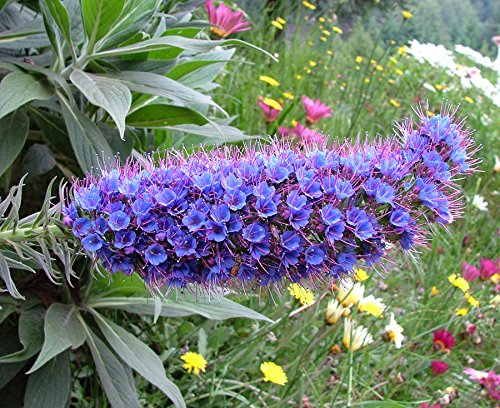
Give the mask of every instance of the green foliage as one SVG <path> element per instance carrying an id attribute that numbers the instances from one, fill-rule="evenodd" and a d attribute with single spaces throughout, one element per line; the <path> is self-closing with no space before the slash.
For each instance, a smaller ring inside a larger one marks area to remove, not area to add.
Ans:
<path id="1" fill-rule="evenodd" d="M 171 4 L 157 0 L 63 0 L 43 0 L 37 5 L 22 5 L 16 2 L 5 3 L 0 13 L 0 67 L 3 77 L 0 83 L 0 119 L 4 128 L 17 121 L 22 125 L 12 131 L 20 134 L 15 138 L 1 136 L 0 176 L 4 174 L 4 186 L 17 181 L 11 170 L 18 168 L 34 138 L 48 146 L 45 152 L 66 176 L 92 171 L 107 163 L 119 152 L 124 160 L 134 149 L 144 151 L 140 139 L 152 137 L 159 131 L 164 140 L 174 135 L 188 144 L 192 143 L 185 135 L 196 134 L 199 128 L 177 129 L 176 125 L 204 125 L 216 131 L 209 134 L 202 130 L 194 141 L 238 141 L 246 138 L 243 133 L 220 127 L 217 123 L 226 115 L 223 109 L 214 103 L 207 91 L 212 88 L 212 81 L 232 57 L 235 50 L 220 48 L 235 45 L 249 45 L 239 40 L 210 41 L 200 29 L 208 24 L 193 19 L 193 11 L 202 3 L 191 0 Z M 37 173 L 42 174 L 48 170 L 40 166 Z"/>

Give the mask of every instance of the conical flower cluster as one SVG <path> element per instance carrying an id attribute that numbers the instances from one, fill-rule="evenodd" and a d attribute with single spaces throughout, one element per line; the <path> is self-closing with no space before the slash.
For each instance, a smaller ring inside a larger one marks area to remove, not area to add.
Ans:
<path id="1" fill-rule="evenodd" d="M 74 184 L 73 199 L 63 208 L 64 220 L 88 253 L 111 273 L 140 274 L 149 285 L 179 287 L 192 283 L 206 286 L 232 284 L 251 286 L 276 284 L 285 279 L 295 282 L 310 278 L 326 280 L 350 273 L 357 264 L 371 265 L 380 262 L 389 247 L 396 244 L 407 250 L 424 240 L 429 223 L 448 224 L 461 214 L 462 204 L 460 194 L 453 181 L 458 176 L 474 172 L 475 160 L 471 157 L 475 151 L 470 134 L 452 112 L 446 109 L 440 114 L 427 119 L 421 112 L 418 124 L 408 120 L 398 126 L 398 135 L 391 139 L 339 144 L 329 147 L 321 145 L 295 146 L 279 143 L 253 148 L 222 147 L 188 156 L 170 152 L 159 162 L 147 159 L 131 162 L 112 170 L 103 170 L 99 176 L 90 175 Z"/>

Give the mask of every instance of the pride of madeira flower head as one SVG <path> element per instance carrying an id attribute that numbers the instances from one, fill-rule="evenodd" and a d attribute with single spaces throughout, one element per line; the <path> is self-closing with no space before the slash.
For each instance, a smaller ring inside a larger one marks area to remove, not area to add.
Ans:
<path id="1" fill-rule="evenodd" d="M 293 282 L 323 280 L 348 276 L 356 267 L 369 267 L 381 262 L 389 246 L 399 245 L 404 251 L 424 242 L 428 224 L 448 224 L 460 214 L 463 204 L 453 178 L 472 172 L 474 147 L 469 133 L 451 111 L 445 109 L 442 114 L 427 118 L 420 112 L 420 122 L 406 121 L 399 126 L 399 136 L 385 140 L 347 142 L 331 146 L 312 144 L 296 146 L 276 141 L 266 146 L 220 147 L 186 156 L 179 152 L 168 152 L 158 162 L 146 158 L 103 170 L 73 184 L 73 197 L 63 208 L 64 221 L 89 255 L 111 273 L 139 274 L 149 286 L 183 287 L 190 283 L 209 288 L 228 285 L 253 288 L 280 284 L 284 279 Z"/>
<path id="2" fill-rule="evenodd" d="M 234 11 L 222 1 L 216 9 L 213 0 L 205 0 L 205 4 L 208 14 L 209 22 L 214 25 L 211 30 L 214 34 L 220 38 L 225 38 L 230 35 L 237 32 L 250 30 L 250 23 L 244 19 L 243 11 Z"/>

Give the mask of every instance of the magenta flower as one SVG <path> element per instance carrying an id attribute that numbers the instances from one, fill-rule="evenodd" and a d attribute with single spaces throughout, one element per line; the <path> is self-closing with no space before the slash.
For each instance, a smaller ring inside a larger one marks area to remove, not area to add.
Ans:
<path id="1" fill-rule="evenodd" d="M 500 273 L 500 270 L 498 265 L 497 262 L 490 259 L 484 258 L 482 258 L 480 262 L 480 273 L 481 277 L 483 280 L 487 280 L 491 278 L 494 274 Z"/>
<path id="2" fill-rule="evenodd" d="M 462 264 L 462 274 L 463 278 L 469 282 L 469 283 L 473 281 L 479 277 L 480 275 L 480 270 L 476 267 L 467 263 L 467 262 L 463 261 Z"/>
<path id="3" fill-rule="evenodd" d="M 265 117 L 267 122 L 272 123 L 282 111 L 282 109 L 276 109 L 269 105 L 265 103 L 266 102 L 262 99 L 258 99 L 258 104 L 261 108 Z"/>
<path id="4" fill-rule="evenodd" d="M 302 102 L 306 110 L 306 121 L 308 125 L 313 124 L 317 122 L 322 118 L 331 117 L 332 108 L 327 105 L 323 103 L 318 99 L 314 100 L 306 96 L 302 96 Z"/>
<path id="5" fill-rule="evenodd" d="M 445 373 L 449 368 L 449 365 L 446 363 L 442 361 L 437 360 L 433 360 L 431 363 L 431 367 L 432 371 L 435 375 L 441 375 Z"/>
<path id="6" fill-rule="evenodd" d="M 243 13 L 238 11 L 234 11 L 223 2 L 222 1 L 217 9 L 214 5 L 213 0 L 206 0 L 205 3 L 208 15 L 209 22 L 215 26 L 210 28 L 212 32 L 221 38 L 225 38 L 230 35 L 237 32 L 246 31 L 250 29 L 250 23 L 244 19 Z"/>

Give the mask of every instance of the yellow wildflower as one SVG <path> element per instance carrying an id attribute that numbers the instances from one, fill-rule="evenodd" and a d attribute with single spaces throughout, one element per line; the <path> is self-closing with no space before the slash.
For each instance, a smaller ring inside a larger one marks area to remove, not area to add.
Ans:
<path id="1" fill-rule="evenodd" d="M 369 84 L 370 83 L 370 79 L 369 78 L 365 78 L 364 81 L 364 83 Z"/>
<path id="2" fill-rule="evenodd" d="M 384 329 L 390 341 L 394 342 L 397 349 L 401 348 L 404 337 L 402 334 L 403 330 L 402 326 L 399 325 L 394 318 L 394 314 L 392 312 L 390 315 L 390 321 L 388 325 L 386 325 Z"/>
<path id="3" fill-rule="evenodd" d="M 465 96 L 464 99 L 465 101 L 471 104 L 474 103 L 474 100 L 470 97 L 469 96 Z"/>
<path id="4" fill-rule="evenodd" d="M 314 46 L 314 42 L 313 41 L 309 41 L 308 44 L 310 46 Z"/>
<path id="5" fill-rule="evenodd" d="M 274 99 L 266 97 L 262 98 L 263 103 L 269 106 L 274 109 L 279 110 L 281 111 L 283 108 L 281 104 L 277 101 Z"/>
<path id="6" fill-rule="evenodd" d="M 455 286 L 456 287 L 460 289 L 464 292 L 467 292 L 470 288 L 469 283 L 462 277 L 456 275 L 458 274 L 453 274 L 448 277 L 449 282 Z"/>
<path id="7" fill-rule="evenodd" d="M 377 65 L 377 61 L 375 59 L 371 59 L 370 62 L 370 64 L 375 65 L 373 66 Z"/>
<path id="8" fill-rule="evenodd" d="M 490 282 L 493 284 L 498 285 L 500 282 L 500 273 L 497 273 L 493 275 L 490 278 Z"/>
<path id="9" fill-rule="evenodd" d="M 431 290 L 431 296 L 435 296 L 439 293 L 439 289 L 437 287 L 433 286 Z"/>
<path id="10" fill-rule="evenodd" d="M 319 22 L 324 23 L 326 21 L 324 17 L 319 17 L 318 21 L 319 19 Z"/>
<path id="11" fill-rule="evenodd" d="M 435 113 L 431 111 L 427 110 L 427 112 L 426 112 L 428 117 L 431 117 L 435 115 Z"/>
<path id="12" fill-rule="evenodd" d="M 468 313 L 468 309 L 466 308 L 459 308 L 461 309 L 457 309 L 456 314 L 458 316 L 464 316 Z"/>
<path id="13" fill-rule="evenodd" d="M 384 68 L 380 65 L 376 65 L 375 68 L 377 71 L 383 71 Z"/>
<path id="14" fill-rule="evenodd" d="M 411 12 L 404 10 L 403 12 L 402 10 L 402 14 L 404 18 L 405 19 L 409 19 L 413 17 L 413 14 Z"/>
<path id="15" fill-rule="evenodd" d="M 398 54 L 402 56 L 406 55 L 408 51 L 409 47 L 406 45 L 404 45 L 398 48 Z"/>
<path id="16" fill-rule="evenodd" d="M 336 26 L 332 26 L 332 30 L 337 33 L 339 34 L 343 34 L 343 30 L 340 28 Z"/>
<path id="17" fill-rule="evenodd" d="M 296 283 L 292 283 L 288 288 L 290 294 L 296 298 L 303 305 L 309 305 L 313 303 L 314 303 L 314 295 L 312 291 L 310 289 L 306 288 L 301 285 Z"/>
<path id="18" fill-rule="evenodd" d="M 322 33 L 328 36 L 332 35 L 331 34 L 328 30 L 322 30 Z"/>
<path id="19" fill-rule="evenodd" d="M 277 16 L 276 21 L 283 25 L 287 24 L 286 23 L 286 20 L 282 19 L 284 18 L 278 17 Z"/>
<path id="20" fill-rule="evenodd" d="M 304 2 L 302 2 L 304 6 L 312 10 L 315 10 L 316 8 L 316 6 L 312 4 L 305 0 L 302 1 Z"/>
<path id="21" fill-rule="evenodd" d="M 327 40 L 327 38 L 322 36 L 320 38 L 321 41 L 326 42 Z"/>
<path id="22" fill-rule="evenodd" d="M 282 367 L 278 365 L 273 362 L 264 362 L 260 365 L 260 369 L 264 376 L 264 381 L 268 381 L 280 385 L 284 385 L 288 382 L 287 376 Z"/>
<path id="23" fill-rule="evenodd" d="M 360 66 L 356 66 L 355 68 L 356 70 L 360 70 Z"/>
<path id="24" fill-rule="evenodd" d="M 366 271 L 360 268 L 358 268 L 354 270 L 355 274 L 354 276 L 357 282 L 368 280 L 369 276 Z"/>
<path id="25" fill-rule="evenodd" d="M 499 307 L 500 305 L 500 295 L 498 295 L 494 296 L 490 301 L 490 304 L 494 306 L 495 307 Z"/>
<path id="26" fill-rule="evenodd" d="M 393 79 L 388 79 L 388 83 L 390 84 L 394 84 L 395 82 L 395 80 Z"/>
<path id="27" fill-rule="evenodd" d="M 354 323 L 347 319 L 344 319 L 344 325 L 343 342 L 344 346 L 348 349 L 352 348 L 353 351 L 355 351 L 366 345 L 373 343 L 373 338 L 366 328 L 362 326 L 354 327 Z"/>
<path id="28" fill-rule="evenodd" d="M 402 70 L 400 69 L 395 69 L 395 73 L 398 75 L 402 76 L 404 74 Z"/>
<path id="29" fill-rule="evenodd" d="M 284 28 L 284 27 L 280 22 L 276 21 L 273 20 L 271 23 L 272 25 L 280 30 L 283 30 Z"/>
<path id="30" fill-rule="evenodd" d="M 390 98 L 389 103 L 396 108 L 398 108 L 402 105 L 399 102 L 393 99 L 391 99 Z"/>
<path id="31" fill-rule="evenodd" d="M 293 93 L 289 92 L 283 92 L 283 96 L 288 99 L 294 99 L 295 97 Z"/>
<path id="32" fill-rule="evenodd" d="M 442 91 L 445 87 L 443 85 L 439 84 L 435 84 L 434 86 L 437 91 Z"/>
<path id="33" fill-rule="evenodd" d="M 294 119 L 291 121 L 292 127 L 296 127 L 298 123 L 298 121 Z"/>
<path id="34" fill-rule="evenodd" d="M 296 80 L 301 80 L 302 78 L 303 77 L 299 74 L 298 74 L 295 76 Z"/>
<path id="35" fill-rule="evenodd" d="M 206 368 L 207 362 L 201 354 L 194 352 L 187 352 L 180 357 L 185 363 L 182 368 L 186 369 L 190 374 L 193 370 L 195 375 L 199 375 L 201 371 L 205 372 Z"/>
<path id="36" fill-rule="evenodd" d="M 466 294 L 465 292 L 465 297 L 470 305 L 473 307 L 479 307 L 480 303 L 480 302 L 467 292 Z"/>
<path id="37" fill-rule="evenodd" d="M 327 55 L 331 55 L 329 56 L 333 55 L 333 51 L 331 50 L 327 50 Z"/>
<path id="38" fill-rule="evenodd" d="M 310 60 L 309 63 L 310 66 L 313 67 L 317 66 L 317 62 L 313 61 L 315 60 Z"/>
<path id="39" fill-rule="evenodd" d="M 358 307 L 359 312 L 364 312 L 368 314 L 378 318 L 382 316 L 385 306 L 381 298 L 375 298 L 374 295 L 370 295 L 360 300 Z"/>
<path id="40" fill-rule="evenodd" d="M 264 82 L 268 83 L 269 85 L 277 87 L 278 85 L 279 87 L 279 82 L 273 78 L 268 76 L 262 75 L 260 75 L 259 79 Z"/>
<path id="41" fill-rule="evenodd" d="M 358 64 L 362 63 L 363 59 L 363 57 L 361 56 L 356 56 L 355 60 L 357 64 L 358 62 Z"/>
<path id="42" fill-rule="evenodd" d="M 311 74 L 312 72 L 312 70 L 310 68 L 306 67 L 304 67 L 304 71 L 308 74 Z"/>
<path id="43" fill-rule="evenodd" d="M 394 64 L 398 64 L 398 60 L 393 56 L 392 55 L 389 59 L 389 61 L 393 63 Z"/>

